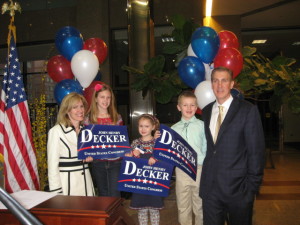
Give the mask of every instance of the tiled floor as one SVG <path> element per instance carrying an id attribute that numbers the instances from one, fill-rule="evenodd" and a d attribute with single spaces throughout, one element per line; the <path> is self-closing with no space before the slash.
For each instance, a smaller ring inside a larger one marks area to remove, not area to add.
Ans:
<path id="1" fill-rule="evenodd" d="M 300 225 L 300 149 L 297 150 L 293 148 L 286 147 L 285 151 L 281 154 L 274 152 L 272 156 L 275 168 L 271 168 L 270 158 L 267 159 L 263 185 L 255 203 L 253 219 L 253 225 Z M 172 184 L 170 196 L 165 199 L 165 208 L 161 212 L 161 225 L 178 225 L 177 215 L 176 198 L 174 192 L 174 184 Z M 138 224 L 136 211 L 128 209 L 128 212 Z M 124 205 L 128 206 L 130 200 L 126 200 Z"/>

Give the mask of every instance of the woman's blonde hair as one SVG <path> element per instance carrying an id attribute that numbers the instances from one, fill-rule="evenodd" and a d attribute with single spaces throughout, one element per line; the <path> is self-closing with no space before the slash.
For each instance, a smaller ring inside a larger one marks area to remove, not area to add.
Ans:
<path id="1" fill-rule="evenodd" d="M 67 127 L 72 126 L 73 126 L 70 119 L 68 115 L 68 112 L 70 112 L 73 106 L 79 102 L 80 101 L 83 103 L 85 112 L 84 112 L 86 116 L 86 113 L 88 105 L 86 99 L 82 95 L 75 92 L 72 92 L 64 97 L 61 104 L 60 105 L 59 111 L 57 117 L 57 124 L 62 124 Z M 83 123 L 83 122 L 84 121 L 80 122 Z"/>
<path id="2" fill-rule="evenodd" d="M 89 122 L 93 124 L 97 124 L 98 113 L 98 109 L 96 100 L 98 96 L 99 93 L 107 90 L 110 92 L 111 96 L 111 100 L 110 104 L 108 108 L 108 113 L 112 121 L 113 125 L 116 125 L 118 121 L 118 114 L 116 106 L 116 102 L 114 94 L 110 86 L 109 86 L 105 84 L 100 84 L 103 86 L 98 90 L 94 90 L 94 95 L 93 93 L 89 112 Z"/>

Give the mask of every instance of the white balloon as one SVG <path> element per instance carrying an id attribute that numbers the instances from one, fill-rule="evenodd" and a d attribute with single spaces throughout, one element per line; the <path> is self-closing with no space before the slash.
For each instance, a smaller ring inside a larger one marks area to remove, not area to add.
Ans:
<path id="1" fill-rule="evenodd" d="M 192 56 L 197 57 L 197 56 L 194 52 L 190 43 L 187 50 L 187 55 L 190 56 Z"/>
<path id="2" fill-rule="evenodd" d="M 211 81 L 202 81 L 202 82 L 198 84 L 195 90 L 194 94 L 195 94 L 197 98 L 197 102 L 199 107 L 201 110 L 207 105 L 212 102 L 216 99 L 212 89 Z"/>
<path id="3" fill-rule="evenodd" d="M 94 54 L 94 53 L 88 50 L 81 50 L 74 54 L 74 55 L 71 60 L 71 69 L 74 75 L 79 82 L 83 88 L 87 88 L 89 86 L 96 76 L 98 72 L 99 66 L 99 62 L 97 58 Z"/>
<path id="4" fill-rule="evenodd" d="M 211 73 L 214 68 L 214 63 L 209 64 L 203 63 L 205 68 L 205 80 L 207 80 L 211 81 Z"/>

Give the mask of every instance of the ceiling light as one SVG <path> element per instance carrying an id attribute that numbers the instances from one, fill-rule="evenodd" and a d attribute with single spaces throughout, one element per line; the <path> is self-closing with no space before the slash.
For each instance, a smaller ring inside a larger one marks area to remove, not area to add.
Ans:
<path id="1" fill-rule="evenodd" d="M 209 17 L 211 17 L 212 8 L 212 4 L 213 0 L 206 0 L 206 15 L 204 16 Z"/>
<path id="2" fill-rule="evenodd" d="M 135 0 L 137 1 L 133 1 L 136 3 L 143 6 L 147 6 L 148 5 L 148 1 L 143 1 Z"/>
<path id="3" fill-rule="evenodd" d="M 297 42 L 292 43 L 292 45 L 300 45 L 300 41 L 295 41 Z"/>
<path id="4" fill-rule="evenodd" d="M 173 42 L 176 40 L 172 37 L 163 37 L 161 38 L 162 42 Z"/>
<path id="5" fill-rule="evenodd" d="M 262 44 L 266 43 L 267 39 L 261 39 L 259 40 L 254 40 L 253 39 L 252 44 Z"/>

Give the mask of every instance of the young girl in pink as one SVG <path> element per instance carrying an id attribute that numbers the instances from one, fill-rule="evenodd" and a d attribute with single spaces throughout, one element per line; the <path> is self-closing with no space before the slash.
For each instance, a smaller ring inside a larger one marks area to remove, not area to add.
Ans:
<path id="1" fill-rule="evenodd" d="M 116 108 L 116 104 L 115 97 L 112 91 L 111 87 L 105 84 L 96 84 L 94 88 L 95 89 L 94 93 L 92 97 L 90 109 L 89 114 L 89 122 L 87 122 L 91 124 L 110 125 L 124 125 L 121 117 L 118 113 Z M 118 157 L 119 158 L 110 158 L 98 160 L 94 160 L 92 164 L 92 177 L 95 182 L 98 189 L 98 196 L 109 196 L 120 197 L 120 192 L 117 190 L 118 180 L 121 163 L 122 158 Z"/>
<path id="2" fill-rule="evenodd" d="M 153 156 L 153 150 L 155 143 L 154 133 L 159 129 L 159 122 L 156 117 L 149 114 L 144 114 L 139 117 L 138 122 L 138 130 L 141 137 L 137 139 L 132 142 L 131 146 L 133 150 L 132 153 L 126 156 L 130 156 L 147 159 L 149 165 L 155 164 L 157 160 Z M 138 210 L 138 219 L 140 225 L 148 225 L 148 210 L 150 214 L 151 225 L 159 225 L 160 215 L 159 210 L 163 208 L 164 205 L 162 197 L 135 193 L 132 194 L 132 199 L 130 204 L 130 208 Z M 159 136 L 156 132 L 155 137 Z"/>

